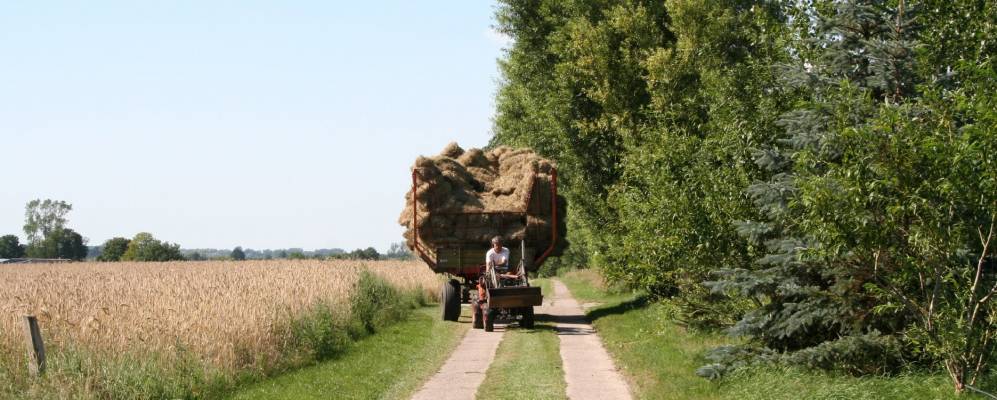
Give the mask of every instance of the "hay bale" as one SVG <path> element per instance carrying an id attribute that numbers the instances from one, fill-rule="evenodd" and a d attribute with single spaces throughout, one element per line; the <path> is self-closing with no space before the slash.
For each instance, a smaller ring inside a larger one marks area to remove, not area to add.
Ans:
<path id="1" fill-rule="evenodd" d="M 510 241 L 527 240 L 541 252 L 549 246 L 553 212 L 551 205 L 550 190 L 554 165 L 531 150 L 501 146 L 491 150 L 463 149 L 455 143 L 449 143 L 437 157 L 417 157 L 412 169 L 417 176 L 418 183 L 414 195 L 411 190 L 406 196 L 406 206 L 399 218 L 399 223 L 406 228 L 404 236 L 411 249 L 418 240 L 429 251 L 441 244 L 479 242 L 486 247 L 491 237 L 498 235 Z M 564 201 L 558 195 L 559 237 L 563 238 Z M 418 238 L 414 233 L 412 204 L 417 204 Z M 560 239 L 553 253 L 558 255 L 567 243 Z"/>
<path id="2" fill-rule="evenodd" d="M 456 159 L 464 153 L 464 149 L 459 146 L 456 142 L 450 142 L 443 150 L 439 155 L 442 156 Z"/>

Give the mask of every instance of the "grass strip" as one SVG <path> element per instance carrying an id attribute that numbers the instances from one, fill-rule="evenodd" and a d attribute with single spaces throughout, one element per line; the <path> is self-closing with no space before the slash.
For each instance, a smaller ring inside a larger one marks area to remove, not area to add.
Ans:
<path id="1" fill-rule="evenodd" d="M 809 371 L 796 368 L 771 368 L 759 367 L 742 370 L 717 382 L 709 381 L 695 375 L 695 370 L 707 361 L 702 357 L 706 351 L 719 345 L 732 343 L 732 339 L 721 333 L 700 333 L 687 330 L 672 319 L 675 309 L 668 301 L 651 302 L 640 293 L 617 292 L 605 288 L 595 270 L 566 272 L 561 279 L 580 302 L 602 303 L 586 312 L 618 366 L 624 372 L 638 399 L 773 399 L 884 399 L 913 400 L 968 398 L 955 395 L 947 378 L 941 374 L 916 374 L 886 377 L 874 376 L 859 377 L 829 372 Z"/>
<path id="2" fill-rule="evenodd" d="M 486 400 L 551 399 L 566 399 L 566 385 L 559 350 L 559 340 L 552 322 L 537 320 L 534 329 L 525 329 L 514 326 L 507 330 L 504 338 L 497 351 L 495 359 L 487 372 L 486 378 L 478 390 L 475 398 Z M 539 279 L 531 281 L 531 285 L 540 286 L 545 296 L 553 296 L 549 281 Z"/>
<path id="3" fill-rule="evenodd" d="M 374 334 L 355 342 L 336 358 L 245 387 L 232 395 L 230 399 L 329 399 L 392 399 L 409 397 L 430 376 L 437 371 L 457 344 L 469 325 L 441 321 L 438 316 L 438 307 L 425 307 L 416 311 L 408 320 L 386 327 Z"/>

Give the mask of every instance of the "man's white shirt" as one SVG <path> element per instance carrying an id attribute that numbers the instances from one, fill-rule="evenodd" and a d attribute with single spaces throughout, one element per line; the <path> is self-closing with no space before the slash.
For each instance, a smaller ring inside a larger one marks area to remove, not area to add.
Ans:
<path id="1" fill-rule="evenodd" d="M 510 252 L 508 248 L 502 247 L 500 251 L 496 252 L 494 248 L 490 248 L 486 254 L 486 263 L 489 267 L 500 266 L 504 266 L 508 267 L 509 258 Z"/>

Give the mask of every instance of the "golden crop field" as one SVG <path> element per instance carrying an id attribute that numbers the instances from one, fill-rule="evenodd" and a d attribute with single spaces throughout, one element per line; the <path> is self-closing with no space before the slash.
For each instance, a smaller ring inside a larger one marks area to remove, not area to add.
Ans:
<path id="1" fill-rule="evenodd" d="M 319 304 L 333 305 L 332 309 L 348 311 L 350 293 L 363 269 L 369 269 L 399 289 L 423 288 L 431 296 L 437 296 L 440 280 L 424 264 L 413 261 L 343 261 L 276 260 L 231 262 L 103 263 L 0 265 L 0 349 L 19 352 L 24 350 L 21 316 L 37 315 L 47 347 L 60 348 L 79 346 L 95 352 L 156 352 L 167 355 L 181 345 L 207 362 L 221 368 L 238 367 L 240 354 L 252 353 L 254 358 L 279 357 L 282 339 L 279 329 Z"/>

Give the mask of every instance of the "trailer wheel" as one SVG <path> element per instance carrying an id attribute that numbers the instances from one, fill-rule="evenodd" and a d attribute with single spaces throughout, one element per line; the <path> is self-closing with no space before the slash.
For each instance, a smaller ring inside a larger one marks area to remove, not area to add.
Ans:
<path id="1" fill-rule="evenodd" d="M 477 301 L 472 300 L 472 307 L 473 311 L 472 326 L 473 329 L 480 329 L 484 328 L 483 315 L 484 317 L 482 310 L 481 305 L 477 304 Z"/>
<path id="2" fill-rule="evenodd" d="M 441 290 L 441 299 L 440 301 L 443 320 L 450 321 L 457 321 L 460 314 L 460 284 L 455 280 L 450 280 L 450 281 L 443 283 Z"/>
<path id="3" fill-rule="evenodd" d="M 521 327 L 528 329 L 533 329 L 535 325 L 534 307 L 524 307 L 521 322 Z"/>
<path id="4" fill-rule="evenodd" d="M 484 330 L 487 332 L 494 332 L 494 321 L 497 316 L 497 310 L 492 309 L 488 308 L 483 311 L 484 317 L 485 315 L 484 322 Z"/>

